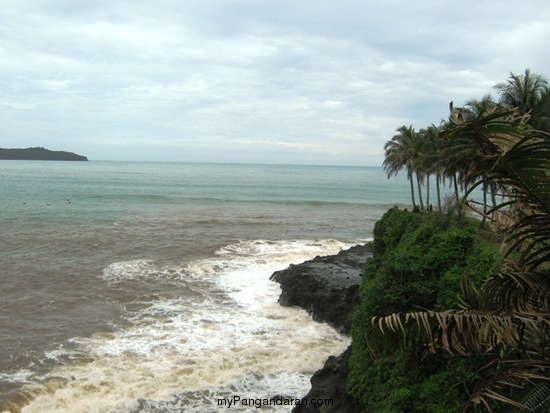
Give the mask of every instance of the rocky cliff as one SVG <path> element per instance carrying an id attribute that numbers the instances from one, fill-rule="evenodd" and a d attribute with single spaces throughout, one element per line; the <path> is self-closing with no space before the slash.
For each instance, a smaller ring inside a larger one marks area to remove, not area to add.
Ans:
<path id="1" fill-rule="evenodd" d="M 359 287 L 361 283 L 362 268 L 366 262 L 372 255 L 369 244 L 356 246 L 332 256 L 319 257 L 274 273 L 271 279 L 280 283 L 282 291 L 278 302 L 284 306 L 299 306 L 309 312 L 317 322 L 326 322 L 337 330 L 345 334 L 349 334 L 351 323 L 351 314 L 354 307 L 359 301 Z M 295 407 L 292 413 L 358 413 L 363 411 L 357 401 L 348 395 L 346 390 L 348 366 L 348 359 L 352 348 L 348 348 L 342 355 L 329 357 L 323 368 L 315 373 L 311 380 L 312 388 L 304 398 L 308 400 L 317 399 L 330 399 L 334 400 L 334 405 L 308 406 L 304 405 Z"/>

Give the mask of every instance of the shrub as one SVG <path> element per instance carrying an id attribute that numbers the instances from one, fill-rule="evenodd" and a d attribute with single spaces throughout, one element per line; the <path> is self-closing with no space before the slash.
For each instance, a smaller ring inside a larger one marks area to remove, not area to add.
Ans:
<path id="1" fill-rule="evenodd" d="M 404 350 L 375 359 L 369 352 L 365 340 L 365 330 L 373 316 L 381 316 L 393 313 L 444 308 L 456 308 L 459 302 L 461 280 L 465 272 L 477 283 L 492 272 L 498 264 L 500 256 L 496 247 L 477 237 L 475 224 L 457 221 L 449 215 L 435 214 L 418 214 L 392 208 L 375 225 L 373 245 L 376 256 L 366 263 L 361 291 L 361 302 L 354 313 L 352 327 L 352 338 L 353 342 L 348 385 L 350 392 L 361 401 L 369 413 L 409 412 L 414 413 L 437 413 L 457 410 L 466 397 L 465 387 L 471 383 L 481 360 L 466 360 L 441 354 L 423 358 Z"/>

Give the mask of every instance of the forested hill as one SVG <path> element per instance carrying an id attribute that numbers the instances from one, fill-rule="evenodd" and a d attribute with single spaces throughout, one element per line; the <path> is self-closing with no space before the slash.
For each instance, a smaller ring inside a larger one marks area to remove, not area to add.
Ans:
<path id="1" fill-rule="evenodd" d="M 75 154 L 76 153 L 61 151 L 53 151 L 40 147 L 33 147 L 35 148 L 15 149 L 10 149 L 0 148 L 0 159 L 5 160 L 41 160 L 64 161 L 88 161 L 87 157 Z"/>

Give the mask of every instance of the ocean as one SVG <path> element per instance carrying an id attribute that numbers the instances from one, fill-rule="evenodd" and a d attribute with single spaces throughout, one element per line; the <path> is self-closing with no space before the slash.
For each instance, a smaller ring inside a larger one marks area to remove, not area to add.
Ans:
<path id="1" fill-rule="evenodd" d="M 273 272 L 320 255 L 329 255 L 370 239 L 375 221 L 394 204 L 410 204 L 409 186 L 403 175 L 388 181 L 381 167 L 355 167 L 173 163 L 103 162 L 0 161 L 0 412 L 99 412 L 126 413 L 149 412 L 216 412 L 229 409 L 223 403 L 235 398 L 264 400 L 279 396 L 297 400 L 309 392 L 309 379 L 330 355 L 340 354 L 350 342 L 325 324 L 314 322 L 304 310 L 278 306 L 279 286 L 268 279 Z M 256 412 L 258 407 L 239 403 L 228 410 L 236 412 Z M 263 408 L 275 412 L 290 412 L 291 407 L 272 405 Z"/>

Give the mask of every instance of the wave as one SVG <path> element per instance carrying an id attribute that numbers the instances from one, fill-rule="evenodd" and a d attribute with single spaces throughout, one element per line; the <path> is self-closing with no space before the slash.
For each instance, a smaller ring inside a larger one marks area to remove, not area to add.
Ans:
<path id="1" fill-rule="evenodd" d="M 234 397 L 269 398 L 282 394 L 300 399 L 309 389 L 309 376 L 320 367 L 328 355 L 341 352 L 349 343 L 349 338 L 340 335 L 327 325 L 313 322 L 307 313 L 299 309 L 282 307 L 277 304 L 279 285 L 269 280 L 269 276 L 275 271 L 319 255 L 331 255 L 354 244 L 330 239 L 277 241 L 259 239 L 238 242 L 222 247 L 211 257 L 177 265 L 161 266 L 151 260 L 144 259 L 116 262 L 105 268 L 101 277 L 108 287 L 135 294 L 134 300 L 140 301 L 141 291 L 150 291 L 166 282 L 175 293 L 167 296 L 161 288 L 126 314 L 127 326 L 111 332 L 99 332 L 89 337 L 77 337 L 47 356 L 63 361 L 60 365 L 41 377 L 20 376 L 26 381 L 15 400 L 25 400 L 22 413 L 52 411 L 61 412 L 168 412 L 185 407 L 185 411 L 199 412 L 216 410 L 217 399 Z M 235 412 L 249 411 L 247 406 L 235 406 Z"/>

